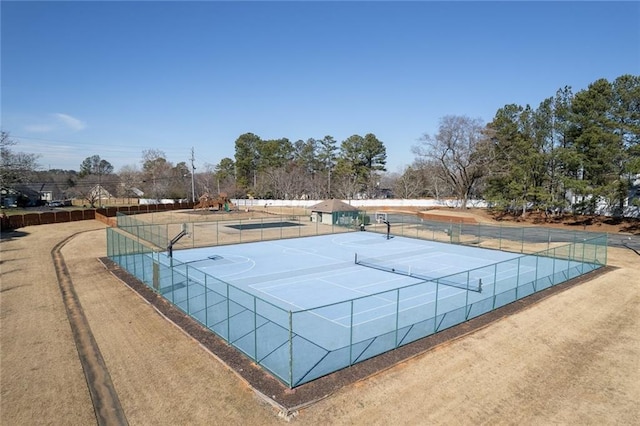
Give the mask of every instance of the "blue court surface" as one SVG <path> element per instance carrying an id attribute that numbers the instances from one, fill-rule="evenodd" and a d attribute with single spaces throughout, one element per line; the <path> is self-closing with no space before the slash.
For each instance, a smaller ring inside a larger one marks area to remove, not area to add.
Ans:
<path id="1" fill-rule="evenodd" d="M 538 253 L 524 254 L 397 236 L 392 236 L 370 231 L 355 231 L 326 235 L 177 250 L 169 257 L 167 252 L 151 251 L 126 233 L 107 229 L 109 257 L 194 319 L 215 333 L 292 388 L 461 323 L 542 290 L 600 268 L 606 264 L 606 235 L 589 238 L 575 234 L 572 243 L 550 246 Z"/>
<path id="2" fill-rule="evenodd" d="M 111 258 L 184 312 L 215 333 L 292 388 L 473 318 L 539 291 L 604 266 L 598 259 L 607 253 L 600 240 L 584 240 L 532 254 L 523 254 L 396 236 L 366 231 L 178 250 L 170 258 L 167 252 L 151 252 L 123 233 L 108 230 L 108 248 Z"/>
<path id="3" fill-rule="evenodd" d="M 363 232 L 251 243 L 186 250 L 174 252 L 174 259 L 270 302 L 288 311 L 306 310 L 401 288 L 425 281 L 425 277 L 432 280 L 522 256 L 517 254 L 400 237 L 387 239 L 385 235 Z M 420 278 L 380 270 L 355 264 L 355 254 L 361 259 L 377 258 L 380 263 L 392 265 L 414 274 L 420 273 Z M 488 285 L 491 271 L 478 270 L 470 279 L 474 283 L 483 278 Z M 375 309 L 370 309 L 365 312 L 358 313 L 358 323 L 374 318 L 377 313 Z M 461 288 L 447 288 L 441 296 L 446 298 L 446 293 L 466 293 Z M 384 310 L 385 302 L 379 299 L 379 310 Z M 331 319 L 340 323 L 340 317 Z"/>

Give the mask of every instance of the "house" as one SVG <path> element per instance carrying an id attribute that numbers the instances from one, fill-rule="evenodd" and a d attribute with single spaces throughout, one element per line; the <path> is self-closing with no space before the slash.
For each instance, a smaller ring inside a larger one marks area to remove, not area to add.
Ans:
<path id="1" fill-rule="evenodd" d="M 329 225 L 354 226 L 359 224 L 359 216 L 360 212 L 357 208 L 336 199 L 331 199 L 319 203 L 310 207 L 311 213 L 311 221 Z"/>
<path id="2" fill-rule="evenodd" d="M 26 207 L 44 205 L 54 200 L 59 200 L 64 198 L 64 194 L 61 188 L 55 183 L 18 183 L 9 188 L 3 188 L 1 192 L 2 198 L 1 205 L 5 207 Z"/>
<path id="3" fill-rule="evenodd" d="M 0 206 L 4 208 L 17 207 L 20 196 L 20 193 L 14 189 L 10 188 L 2 188 L 0 191 Z"/>
<path id="4" fill-rule="evenodd" d="M 104 185 L 99 184 L 94 186 L 89 190 L 88 194 L 88 198 L 90 199 L 97 200 L 101 200 L 113 198 L 113 195 L 106 189 Z"/>

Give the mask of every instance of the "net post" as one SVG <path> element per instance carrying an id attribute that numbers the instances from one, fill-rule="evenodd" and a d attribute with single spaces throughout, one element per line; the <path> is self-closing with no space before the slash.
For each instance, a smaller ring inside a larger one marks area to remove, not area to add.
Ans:
<path id="1" fill-rule="evenodd" d="M 358 264 L 358 257 L 357 252 L 353 254 L 355 255 L 354 258 L 354 263 L 357 264 Z"/>

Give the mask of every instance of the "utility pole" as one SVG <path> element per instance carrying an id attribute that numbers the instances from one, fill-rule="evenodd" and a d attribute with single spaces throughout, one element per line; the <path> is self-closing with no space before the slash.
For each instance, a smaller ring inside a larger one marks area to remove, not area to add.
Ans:
<path id="1" fill-rule="evenodd" d="M 195 169 L 196 169 L 194 165 L 195 158 L 194 157 L 194 149 L 192 146 L 191 153 L 191 169 L 192 167 L 191 176 L 191 180 L 192 198 L 192 202 L 195 203 L 195 192 L 194 179 Z"/>

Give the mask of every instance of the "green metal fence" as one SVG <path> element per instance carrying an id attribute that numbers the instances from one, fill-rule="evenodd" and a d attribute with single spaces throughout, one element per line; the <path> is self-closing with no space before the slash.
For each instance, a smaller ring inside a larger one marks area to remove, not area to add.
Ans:
<path id="1" fill-rule="evenodd" d="M 212 221 L 200 221 L 186 222 L 177 220 L 169 223 L 156 223 L 139 220 L 135 215 L 117 214 L 117 227 L 135 236 L 140 240 L 148 241 L 160 248 L 166 248 L 170 240 L 184 229 L 187 233 L 187 237 L 180 240 L 175 244 L 174 249 L 183 249 L 269 240 L 301 237 L 357 231 L 363 219 L 346 211 L 344 214 L 336 213 L 333 224 L 327 224 L 311 221 L 310 215 L 302 215 L 270 216 L 242 219 L 228 219 Z"/>
<path id="2" fill-rule="evenodd" d="M 522 255 L 516 258 L 435 280 L 306 310 L 289 311 L 168 256 L 160 250 L 151 248 L 146 239 L 159 247 L 165 246 L 173 225 L 153 225 L 137 223 L 129 218 L 118 219 L 119 229 L 107 228 L 107 253 L 111 259 L 184 312 L 245 354 L 288 386 L 292 388 L 473 318 L 537 292 L 599 268 L 606 264 L 607 234 L 591 234 L 582 232 L 558 233 L 553 230 L 478 226 L 468 228 L 452 223 L 447 233 L 441 224 L 394 217 L 393 233 L 400 235 L 437 240 L 444 235 L 455 243 L 467 243 L 475 246 L 520 248 Z M 448 281 L 467 282 L 479 274 L 494 278 L 484 286 L 489 289 L 483 293 L 466 291 L 453 298 L 439 299 L 437 294 L 449 286 L 441 284 Z M 235 225 L 250 224 L 253 234 L 257 234 L 260 224 L 269 223 L 269 238 L 306 236 L 299 227 L 295 233 L 289 227 L 272 225 L 296 220 L 290 217 L 267 223 L 264 219 L 249 221 L 235 221 Z M 364 323 L 354 322 L 354 315 L 362 311 L 375 299 L 381 297 L 391 301 L 388 314 Z M 325 318 L 336 317 L 350 318 L 350 327 L 337 327 Z M 420 301 L 418 296 L 435 290 L 436 301 Z M 220 232 L 223 222 L 210 225 L 217 231 L 210 234 L 209 239 Z M 237 239 L 229 243 L 248 241 L 250 236 L 241 237 L 242 226 Z M 379 231 L 374 223 L 369 230 Z"/>

